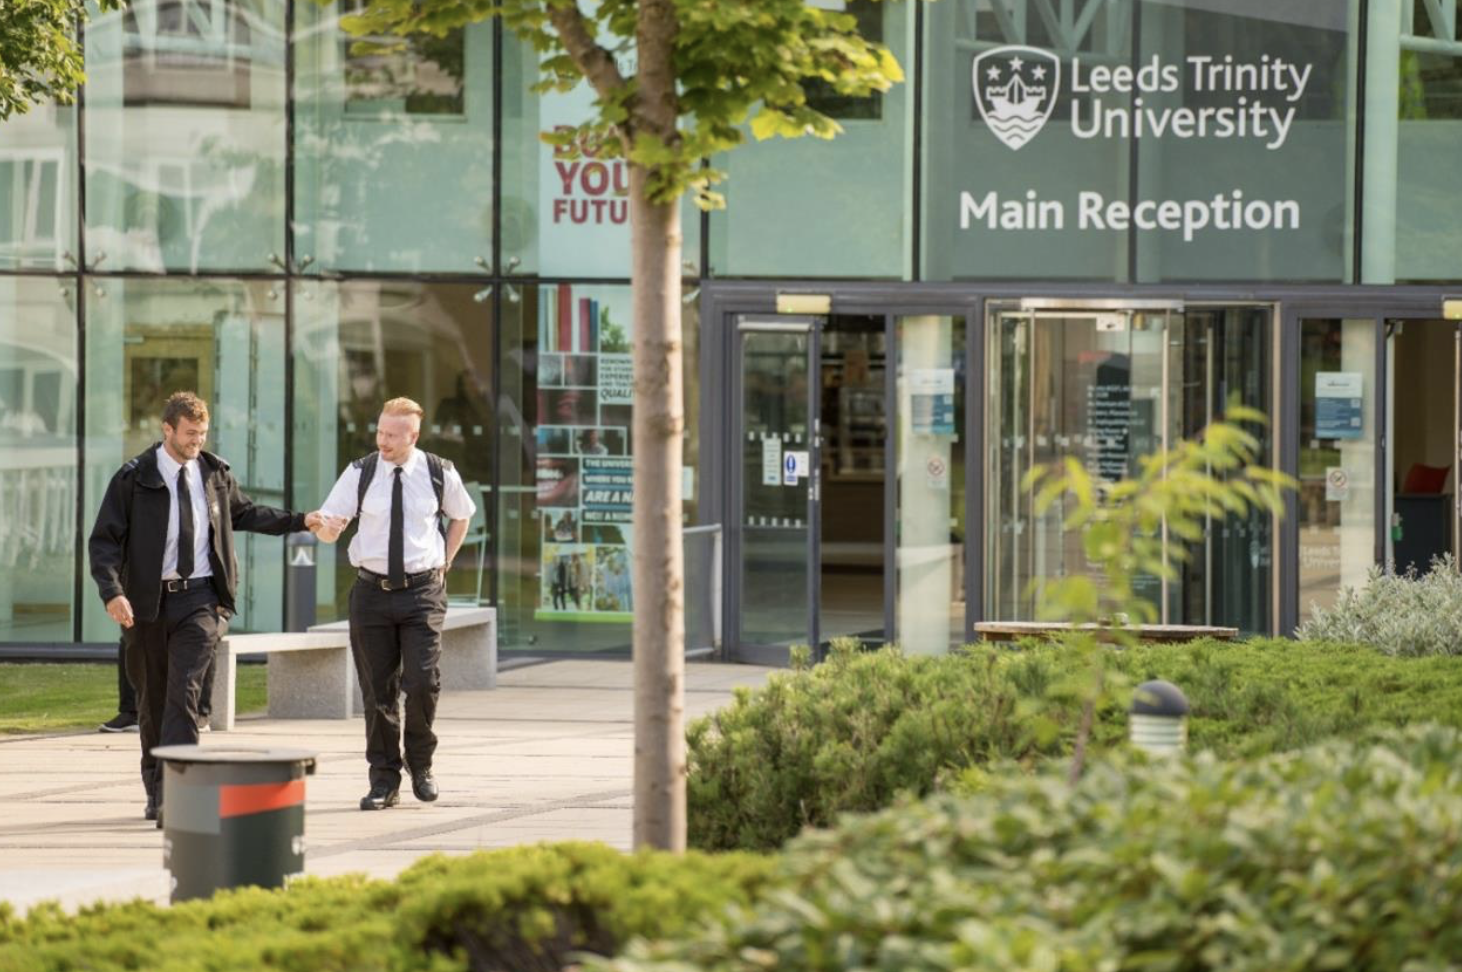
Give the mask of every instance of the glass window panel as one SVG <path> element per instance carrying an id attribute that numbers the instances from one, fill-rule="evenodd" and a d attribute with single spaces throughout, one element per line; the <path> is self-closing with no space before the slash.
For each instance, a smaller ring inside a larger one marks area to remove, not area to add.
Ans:
<path id="1" fill-rule="evenodd" d="M 717 274 L 734 275 L 907 278 L 911 275 L 910 244 L 912 209 L 912 84 L 904 83 L 868 98 L 841 97 L 822 84 L 808 87 L 809 103 L 834 117 L 845 130 L 830 142 L 809 137 L 748 142 L 715 162 L 729 177 L 722 187 L 728 207 L 710 215 L 711 264 Z M 890 4 L 853 0 L 845 8 L 858 17 L 864 36 L 886 44 L 906 70 L 912 72 L 913 4 Z"/>
<path id="2" fill-rule="evenodd" d="M 908 653 L 941 654 L 964 642 L 966 603 L 964 588 L 965 492 L 964 404 L 965 396 L 965 322 L 963 318 L 925 315 L 898 318 L 897 451 L 897 633 L 899 646 Z"/>
<path id="3" fill-rule="evenodd" d="M 482 272 L 492 248 L 492 24 L 484 23 L 453 30 L 441 38 L 421 34 L 408 39 L 404 52 L 365 55 L 351 50 L 354 42 L 338 25 L 339 18 L 361 6 L 359 0 L 339 6 L 296 3 L 295 251 L 302 264 L 315 270 Z"/>
<path id="4" fill-rule="evenodd" d="M 87 373 L 84 531 L 89 534 L 108 482 L 121 464 L 159 441 L 163 403 L 172 392 L 192 389 L 210 405 L 209 449 L 227 461 L 242 490 L 258 503 L 284 507 L 285 309 L 283 295 L 275 284 L 224 280 L 91 280 L 87 287 Z M 240 532 L 234 541 L 239 564 L 238 614 L 229 627 L 236 632 L 281 630 L 284 538 Z M 88 575 L 83 620 L 83 641 L 105 641 L 117 637 L 117 626 L 106 615 Z"/>
<path id="5" fill-rule="evenodd" d="M 0 269 L 27 268 L 70 269 L 63 258 L 66 253 L 75 254 L 76 160 L 75 108 L 44 105 L 0 123 Z"/>
<path id="6" fill-rule="evenodd" d="M 477 508 L 448 578 L 448 595 L 453 601 L 486 602 L 491 596 L 490 549 L 493 330 L 491 292 L 476 285 L 364 280 L 344 282 L 306 280 L 296 283 L 294 358 L 294 494 L 301 509 L 317 509 L 349 462 L 375 451 L 375 426 L 383 402 L 401 395 L 417 401 L 427 411 L 418 445 L 454 463 Z M 348 592 L 355 579 L 347 554 L 353 527 L 332 548 L 317 558 L 317 620 L 322 623 L 347 616 Z"/>
<path id="7" fill-rule="evenodd" d="M 885 622 L 886 473 L 890 440 L 888 407 L 888 336 L 886 316 L 838 314 L 827 317 L 819 329 L 816 418 L 821 436 L 809 461 L 819 464 L 816 515 L 819 557 L 817 638 L 823 643 L 840 636 L 855 636 L 867 647 L 892 638 Z M 807 366 L 797 355 L 783 355 L 779 366 L 790 374 L 777 379 L 776 344 L 771 355 L 753 356 L 753 333 L 742 335 L 743 424 L 747 435 L 730 431 L 742 444 L 743 462 L 751 458 L 757 463 L 743 473 L 743 497 L 761 491 L 762 442 L 750 440 L 756 432 L 749 409 L 758 386 L 792 386 L 806 381 L 796 370 Z M 744 547 L 757 532 L 756 511 L 741 519 Z M 800 451 L 790 429 L 780 428 L 783 450 Z M 791 491 L 781 485 L 771 491 L 774 495 Z M 743 592 L 753 589 L 743 581 Z"/>
<path id="8" fill-rule="evenodd" d="M 1350 126 L 1348 2 L 1312 0 L 1280 7 L 1251 7 L 1240 12 L 1201 3 L 1143 3 L 1140 12 L 1141 51 L 1136 64 L 1184 65 L 1183 86 L 1178 92 L 1144 92 L 1140 96 L 1149 113 L 1180 107 L 1218 112 L 1238 105 L 1254 137 L 1152 137 L 1132 138 L 1130 161 L 1138 185 L 1131 203 L 1152 199 L 1209 202 L 1217 195 L 1225 198 L 1223 211 L 1208 210 L 1215 225 L 1221 218 L 1237 228 L 1165 229 L 1133 232 L 1138 280 L 1342 280 L 1348 271 L 1351 194 L 1347 191 Z M 1295 88 L 1295 71 L 1303 75 L 1303 89 Z M 1283 229 L 1265 229 L 1270 220 Z"/>
<path id="9" fill-rule="evenodd" d="M 1038 515 L 1033 492 L 1023 481 L 1031 467 L 1078 459 L 1094 478 L 1112 482 L 1135 474 L 1140 457 L 1195 437 L 1233 401 L 1267 412 L 1271 411 L 1271 311 L 1264 307 L 1193 306 L 1182 312 L 1133 310 L 1028 312 L 995 307 L 990 318 L 990 407 L 987 418 L 990 449 L 986 467 L 986 615 L 995 620 L 1032 620 L 1036 614 L 1031 582 L 1091 570 L 1079 535 L 1065 530 L 1065 499 Z M 1216 518 L 1206 525 L 1204 541 L 1190 545 L 1186 563 L 1171 555 L 1172 579 L 1140 576 L 1133 585 L 1163 623 L 1235 626 L 1247 633 L 1268 633 L 1272 624 L 1272 520 L 1266 512 L 1243 517 Z M 1256 429 L 1261 439 L 1259 463 L 1271 463 L 1272 434 Z"/>
<path id="10" fill-rule="evenodd" d="M 767 479 L 768 451 L 779 468 L 787 452 L 810 448 L 815 409 L 811 387 L 813 334 L 810 330 L 794 332 L 743 330 L 738 334 L 739 420 L 731 433 L 738 444 L 741 508 L 735 512 L 741 537 L 739 572 L 739 623 L 741 644 L 784 647 L 809 643 L 812 636 L 810 604 L 814 593 L 811 475 L 788 484 L 776 467 Z"/>
<path id="11" fill-rule="evenodd" d="M 504 45 L 503 100 L 502 252 L 505 272 L 557 277 L 629 278 L 631 262 L 627 167 L 623 160 L 603 158 L 592 145 L 567 148 L 548 145 L 539 133 L 581 123 L 593 115 L 595 95 L 586 83 L 568 92 L 535 93 L 531 88 L 538 80 L 539 55 L 525 42 L 511 36 Z M 698 273 L 700 245 L 700 212 L 688 197 L 682 204 L 683 261 L 690 275 Z M 625 56 L 624 70 L 632 71 L 633 52 Z"/>
<path id="12" fill-rule="evenodd" d="M 1397 3 L 1370 4 L 1367 41 L 1364 172 L 1363 273 L 1365 282 L 1455 280 L 1462 276 L 1462 251 L 1456 244 L 1458 224 L 1462 224 L 1462 194 L 1458 194 L 1455 161 L 1462 153 L 1462 0 L 1401 0 Z"/>
<path id="13" fill-rule="evenodd" d="M 121 12 L 94 17 L 86 31 L 87 100 L 86 104 L 87 254 L 91 266 L 111 270 L 270 270 L 283 250 L 285 155 L 285 3 L 281 0 L 140 0 Z"/>
<path id="14" fill-rule="evenodd" d="M 1304 0 L 1270 9 L 1251 4 L 1236 12 L 1202 0 L 1159 0 L 1089 5 L 1081 16 L 1056 21 L 1026 3 L 993 10 L 975 0 L 956 0 L 927 7 L 923 268 L 930 279 L 988 278 L 1158 280 L 1344 279 L 1349 263 L 1350 26 L 1354 4 Z"/>
<path id="15" fill-rule="evenodd" d="M 503 304 L 502 384 L 497 433 L 500 484 L 499 608 L 500 638 L 505 649 L 575 652 L 628 649 L 630 642 L 630 478 L 632 474 L 631 293 L 626 285 L 564 284 L 509 290 Z M 687 380 L 684 491 L 688 516 L 702 487 L 697 474 L 699 399 Z M 693 306 L 686 306 L 682 319 L 684 353 L 693 373 L 698 323 Z M 688 542 L 689 556 L 701 557 L 707 546 L 696 540 Z M 689 591 L 686 602 L 701 603 L 703 592 Z"/>
<path id="16" fill-rule="evenodd" d="M 68 282 L 38 278 L 0 278 L 0 642 L 69 642 L 73 639 L 72 617 L 76 492 L 76 391 L 78 379 L 75 298 Z"/>
<path id="17" fill-rule="evenodd" d="M 1331 608 L 1341 588 L 1364 586 L 1367 571 L 1376 563 L 1376 437 L 1374 399 L 1376 387 L 1376 325 L 1371 318 L 1354 319 L 1310 319 L 1301 321 L 1299 463 L 1299 614 L 1303 622 L 1316 607 Z"/>

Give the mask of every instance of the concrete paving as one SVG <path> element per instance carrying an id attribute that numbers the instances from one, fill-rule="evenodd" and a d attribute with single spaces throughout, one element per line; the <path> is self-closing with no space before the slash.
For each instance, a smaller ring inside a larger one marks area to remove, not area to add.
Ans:
<path id="1" fill-rule="evenodd" d="M 389 878 L 422 856 L 436 852 L 453 854 L 542 841 L 590 838 L 626 850 L 631 844 L 633 730 L 632 668 L 627 661 L 566 660 L 502 671 L 496 691 L 443 693 L 438 711 L 435 771 L 443 795 L 434 805 L 416 802 L 405 779 L 400 806 L 384 812 L 362 813 L 356 805 L 368 788 L 362 720 L 278 720 L 243 716 L 234 732 L 203 735 L 202 744 L 303 747 L 319 752 L 317 772 L 307 780 L 306 871 L 321 876 L 358 872 Z M 22 912 L 44 899 L 73 908 L 93 901 L 141 898 L 165 903 L 169 877 L 162 869 L 162 832 L 142 818 L 144 795 L 137 773 L 139 751 L 137 735 L 88 733 L 0 738 L 0 775 L 7 791 L 7 810 L 0 822 L 0 898 Z M 688 718 L 707 713 L 730 701 L 734 687 L 762 685 L 769 670 L 750 666 L 692 663 L 687 666 L 685 699 Z"/>

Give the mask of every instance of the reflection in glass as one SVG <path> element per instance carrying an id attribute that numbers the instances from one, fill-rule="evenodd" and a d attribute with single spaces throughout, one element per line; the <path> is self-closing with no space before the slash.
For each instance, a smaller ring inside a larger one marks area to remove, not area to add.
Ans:
<path id="1" fill-rule="evenodd" d="M 63 255 L 76 252 L 75 231 L 76 163 L 75 108 L 43 105 L 0 124 L 0 269 L 29 268 L 68 270 Z"/>
<path id="2" fill-rule="evenodd" d="M 630 271 L 628 169 L 624 160 L 611 158 L 593 143 L 567 147 L 545 144 L 540 134 L 578 125 L 594 116 L 596 96 L 587 81 L 566 92 L 533 92 L 540 57 L 527 42 L 510 36 L 504 44 L 502 82 L 503 126 L 501 243 L 505 272 L 555 277 L 628 278 Z M 683 261 L 694 276 L 700 260 L 700 212 L 688 196 L 682 205 Z M 633 71 L 633 51 L 620 52 L 627 74 Z"/>
<path id="3" fill-rule="evenodd" d="M 1043 579 L 1095 570 L 1085 556 L 1082 537 L 1061 528 L 1067 512 L 1061 500 L 1040 516 L 1034 513 L 1034 493 L 1022 483 L 1030 468 L 1076 457 L 1095 479 L 1113 482 L 1136 473 L 1137 458 L 1196 435 L 1233 400 L 1269 412 L 1269 310 L 1262 308 L 1192 308 L 1184 311 L 992 311 L 990 356 L 990 410 L 988 414 L 986 616 L 993 620 L 1032 620 Z M 1264 515 L 1212 522 L 1175 580 L 1139 576 L 1133 587 L 1152 604 L 1162 623 L 1226 625 L 1253 633 L 1271 630 L 1270 543 L 1272 521 Z M 1271 439 L 1264 431 L 1261 462 L 1270 462 Z"/>
<path id="4" fill-rule="evenodd" d="M 361 54 L 337 22 L 361 4 L 354 0 L 342 6 L 296 3 L 295 249 L 302 263 L 315 269 L 480 272 L 492 253 L 492 25 L 485 23 L 454 29 L 441 38 L 423 34 L 410 38 L 404 51 Z"/>
<path id="5" fill-rule="evenodd" d="M 227 461 L 242 490 L 257 502 L 284 508 L 284 299 L 270 284 L 220 280 L 108 280 L 87 286 L 87 374 L 84 531 L 89 532 L 108 482 L 121 464 L 160 440 L 162 406 L 174 391 L 193 390 L 208 403 L 211 412 L 208 449 Z M 230 626 L 233 631 L 278 631 L 281 624 L 283 538 L 241 532 L 234 540 L 239 563 L 238 614 Z M 83 641 L 109 641 L 118 634 L 88 579 L 83 622 Z"/>
<path id="6" fill-rule="evenodd" d="M 498 548 L 500 637 L 506 649 L 560 652 L 625 651 L 630 647 L 633 604 L 631 530 L 633 459 L 630 289 L 626 286 L 561 284 L 510 290 L 502 305 L 502 389 L 498 400 L 496 440 L 501 493 L 498 511 L 501 535 Z M 683 485 L 685 512 L 692 513 L 699 486 L 696 476 L 698 397 L 688 392 Z M 684 358 L 693 362 L 699 320 L 688 306 L 682 318 Z M 688 604 L 699 594 L 687 591 Z"/>
<path id="7" fill-rule="evenodd" d="M 1299 464 L 1299 618 L 1305 621 L 1315 607 L 1330 608 L 1343 587 L 1363 586 L 1367 571 L 1376 563 L 1376 436 L 1374 410 L 1376 329 L 1373 319 L 1308 319 L 1301 322 Z"/>
<path id="8" fill-rule="evenodd" d="M 1457 191 L 1456 166 L 1439 160 L 1455 160 L 1462 151 L 1462 7 L 1456 0 L 1407 0 L 1369 7 L 1365 87 L 1363 267 L 1364 283 L 1459 279 L 1462 275 L 1462 252 L 1456 245 L 1456 228 L 1462 220 L 1462 196 Z"/>
<path id="9" fill-rule="evenodd" d="M 74 568 L 76 408 L 77 369 L 75 299 L 69 284 L 47 279 L 0 278 L 0 641 L 43 642 L 72 640 L 72 580 Z"/>
<path id="10" fill-rule="evenodd" d="M 902 82 L 885 93 L 857 99 L 835 94 L 826 84 L 812 83 L 806 88 L 810 104 L 837 120 L 844 131 L 830 142 L 815 138 L 752 140 L 715 163 L 729 175 L 722 187 L 728 207 L 710 214 L 711 262 L 717 273 L 731 275 L 907 278 L 911 275 L 910 252 L 913 158 L 911 149 L 913 84 Z M 852 0 L 846 10 L 858 18 L 863 36 L 885 44 L 908 72 L 912 73 L 914 5 Z"/>
<path id="11" fill-rule="evenodd" d="M 140 0 L 122 11 L 93 18 L 86 30 L 87 97 L 86 102 L 87 254 L 90 265 L 108 270 L 273 270 L 272 256 L 283 252 L 285 149 L 285 0 Z"/>
<path id="12" fill-rule="evenodd" d="M 447 581 L 449 599 L 481 604 L 491 597 L 490 561 L 492 356 L 491 303 L 474 299 L 481 291 L 474 285 L 361 280 L 348 282 L 302 281 L 296 284 L 294 356 L 294 494 L 300 509 L 316 509 L 349 463 L 375 451 L 375 426 L 383 402 L 401 395 L 419 402 L 426 411 L 418 446 L 454 463 L 477 509 Z M 346 617 L 348 592 L 355 579 L 346 554 L 353 527 L 317 563 L 317 617 L 321 622 Z"/>

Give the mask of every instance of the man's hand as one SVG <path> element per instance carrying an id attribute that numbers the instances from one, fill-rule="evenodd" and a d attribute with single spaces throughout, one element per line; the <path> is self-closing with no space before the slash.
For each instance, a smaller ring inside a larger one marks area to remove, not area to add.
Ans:
<path id="1" fill-rule="evenodd" d="M 349 521 L 346 517 L 329 516 L 317 510 L 307 514 L 305 519 L 306 525 L 316 536 L 319 541 L 329 543 L 334 542 L 341 534 Z"/>
<path id="2" fill-rule="evenodd" d="M 133 609 L 128 599 L 123 595 L 118 595 L 106 603 L 106 610 L 110 618 L 126 629 L 130 629 L 134 623 Z"/>

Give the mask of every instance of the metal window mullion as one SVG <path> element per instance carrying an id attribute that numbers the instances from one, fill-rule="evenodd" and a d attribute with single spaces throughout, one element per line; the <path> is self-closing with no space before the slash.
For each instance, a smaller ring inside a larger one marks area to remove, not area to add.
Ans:
<path id="1" fill-rule="evenodd" d="M 885 433 L 882 445 L 884 460 L 884 623 L 885 643 L 894 644 L 898 639 L 897 607 L 902 579 L 898 567 L 898 550 L 900 543 L 898 519 L 900 483 L 897 471 L 900 447 L 900 420 L 897 395 L 898 364 L 901 350 L 898 340 L 897 317 L 888 313 L 885 317 Z"/>
<path id="2" fill-rule="evenodd" d="M 76 305 L 76 329 L 77 381 L 75 417 L 76 485 L 76 523 L 73 544 L 73 596 L 72 627 L 73 641 L 79 643 L 83 641 L 83 607 L 85 592 L 84 569 L 85 557 L 84 542 L 86 515 L 85 491 L 86 487 L 85 441 L 87 428 L 86 411 L 88 372 L 86 357 L 85 269 L 86 265 L 86 229 L 85 124 L 86 88 L 84 82 L 78 89 L 75 119 L 76 131 L 76 169 L 77 189 L 75 266 L 72 275 Z M 77 16 L 76 25 L 78 42 L 84 61 L 86 48 L 86 26 L 84 18 Z"/>

